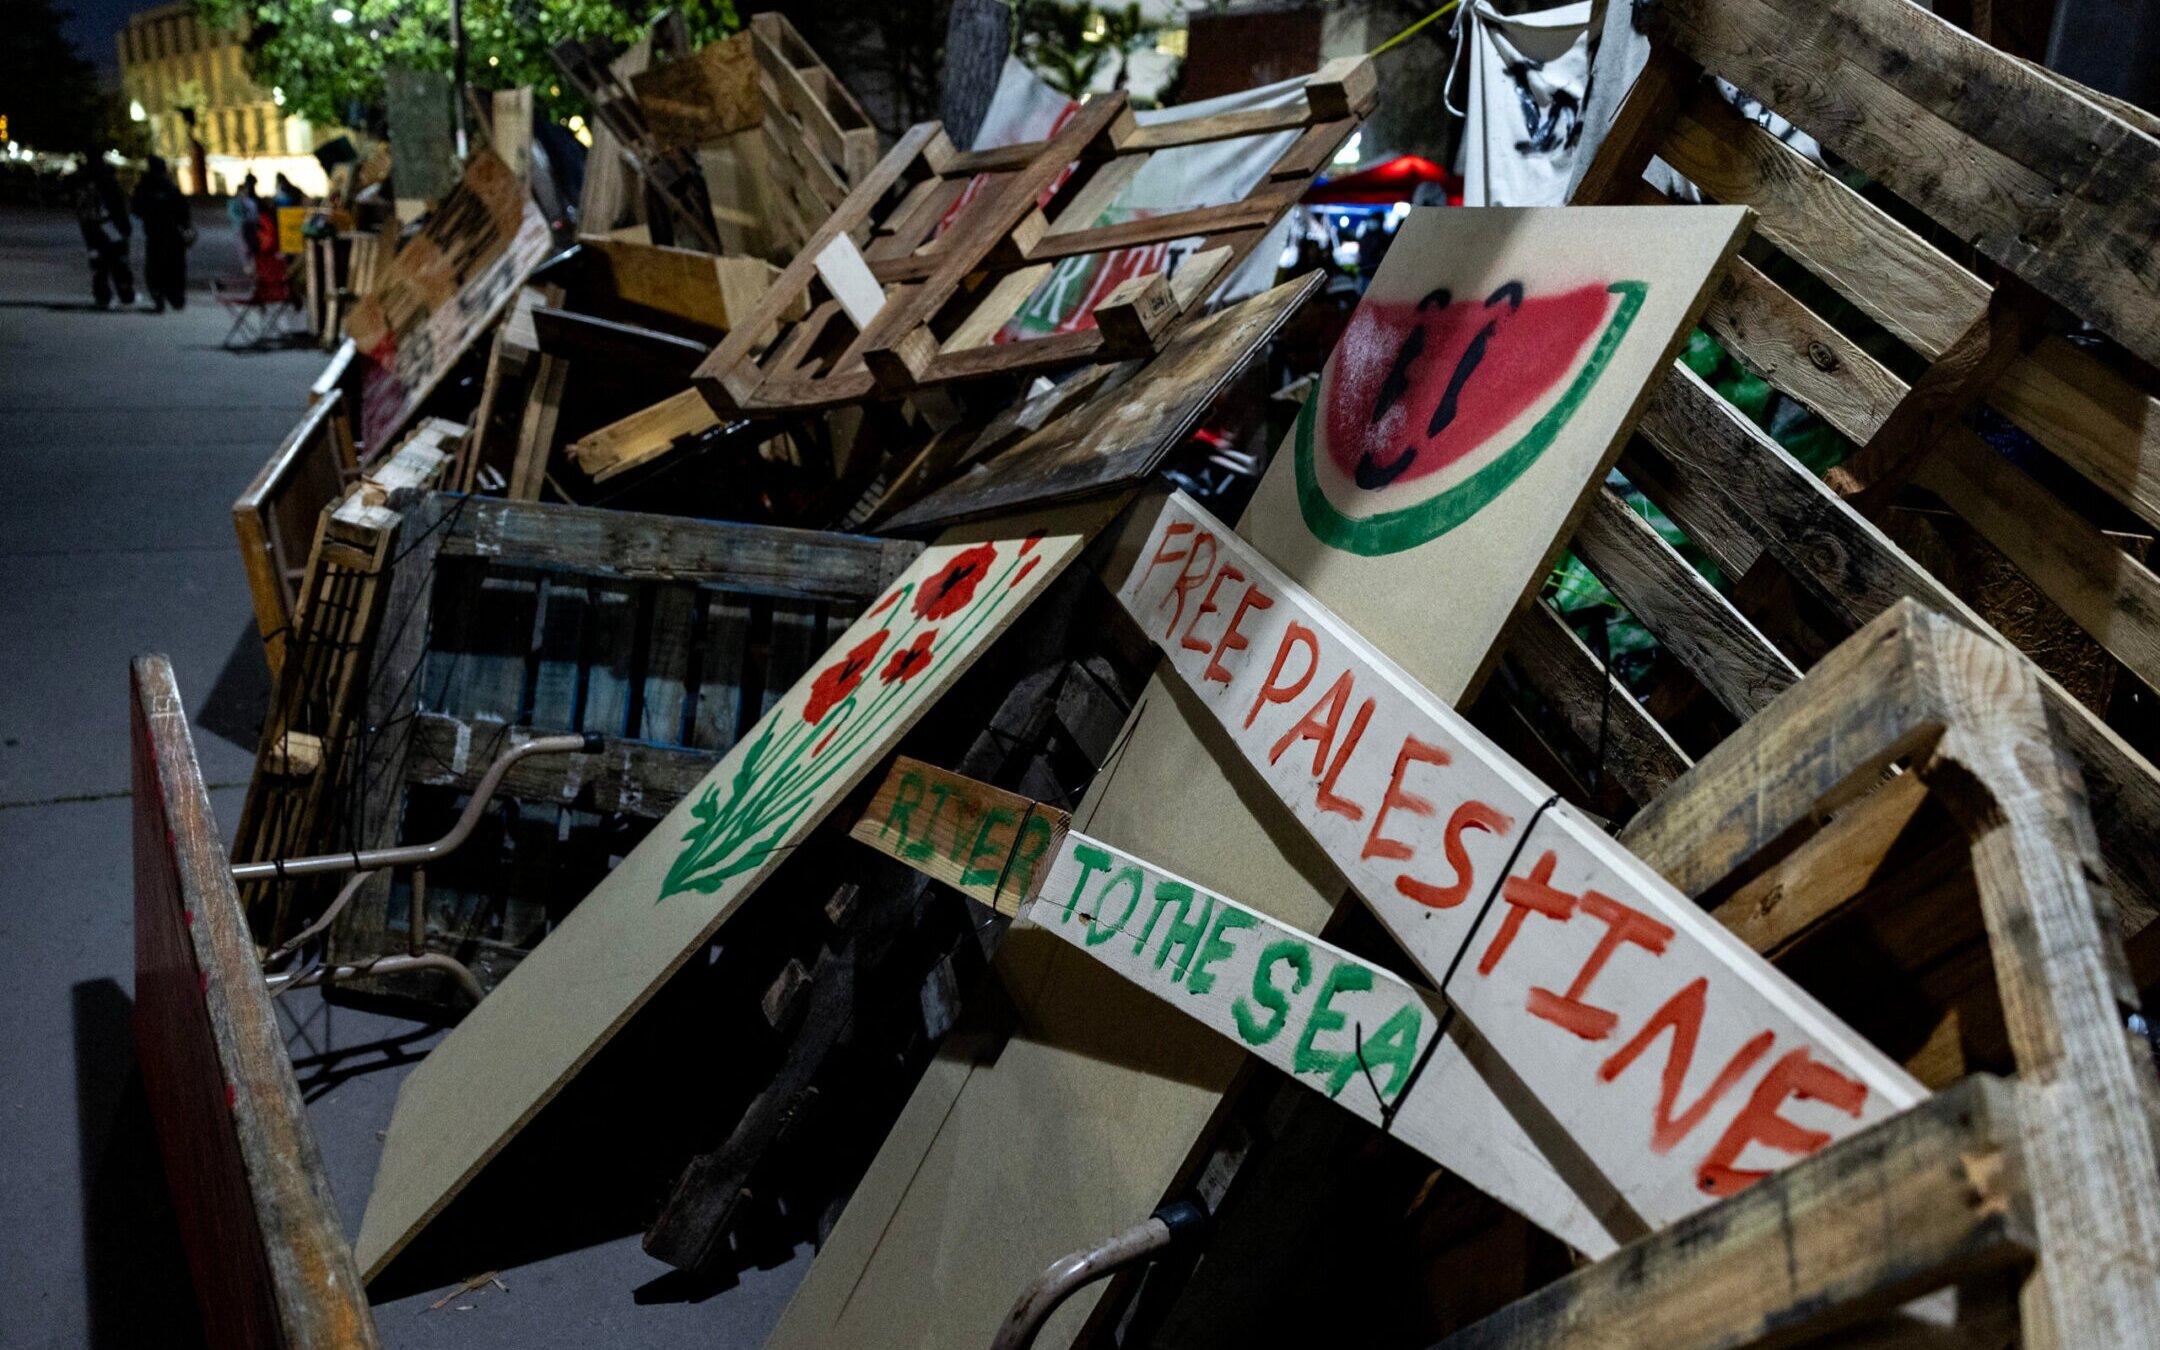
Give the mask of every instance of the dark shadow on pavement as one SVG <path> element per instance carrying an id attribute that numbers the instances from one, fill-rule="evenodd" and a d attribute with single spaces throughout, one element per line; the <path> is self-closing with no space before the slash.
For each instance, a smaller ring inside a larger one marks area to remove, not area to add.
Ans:
<path id="1" fill-rule="evenodd" d="M 108 978 L 77 983 L 72 990 L 82 1202 L 83 1260 L 90 1345 L 100 1350 L 154 1346 L 190 1350 L 204 1345 L 185 1253 L 134 1049 L 131 1000 L 116 981 Z"/>

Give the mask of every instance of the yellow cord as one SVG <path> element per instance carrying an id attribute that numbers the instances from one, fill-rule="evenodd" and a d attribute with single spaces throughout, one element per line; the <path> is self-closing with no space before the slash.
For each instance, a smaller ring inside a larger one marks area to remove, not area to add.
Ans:
<path id="1" fill-rule="evenodd" d="M 1372 49 L 1367 56 L 1376 57 L 1410 38 L 1428 25 L 1452 12 L 1460 6 L 1462 0 L 1447 0 L 1447 2 Z"/>

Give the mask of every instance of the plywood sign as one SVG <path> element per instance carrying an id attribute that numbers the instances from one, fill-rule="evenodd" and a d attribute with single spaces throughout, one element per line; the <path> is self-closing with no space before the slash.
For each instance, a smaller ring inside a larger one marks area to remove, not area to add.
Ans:
<path id="1" fill-rule="evenodd" d="M 1524 567 L 1521 548 L 1492 548 L 1494 535 L 1514 536 L 1549 564 L 1698 312 L 1707 287 L 1743 237 L 1744 207 L 1417 210 L 1405 222 L 1242 521 L 1241 532 L 1264 554 L 1327 598 L 1346 622 L 1402 651 L 1445 641 L 1453 631 L 1496 635 L 1544 571 Z M 1419 573 L 1442 579 L 1425 603 L 1405 603 L 1403 562 L 1414 552 Z M 1445 699 L 1457 698 L 1471 677 L 1427 681 Z"/>
<path id="2" fill-rule="evenodd" d="M 1074 560 L 1114 504 L 942 536 L 835 643 L 826 661 L 798 682 L 647 837 L 413 1073 L 402 1087 L 356 1247 L 366 1277 L 372 1279 L 722 924 L 984 650 Z"/>
<path id="3" fill-rule="evenodd" d="M 370 450 L 386 446 L 471 345 L 500 315 L 534 267 L 545 258 L 552 241 L 547 225 L 524 186 L 496 155 L 484 151 L 473 156 L 460 182 L 431 214 L 420 233 L 400 249 L 347 319 L 347 331 L 366 363 L 362 385 L 361 436 Z"/>
<path id="4" fill-rule="evenodd" d="M 1925 1090 L 1664 881 L 1566 805 L 1213 517 L 1179 493 L 1167 502 L 1119 598 L 1246 759 L 1520 1084 L 1636 1215 L 1659 1227 L 1923 1096 Z"/>
<path id="5" fill-rule="evenodd" d="M 1066 812 L 906 756 L 900 756 L 851 832 L 852 838 L 931 876 L 1006 916 L 1017 915 L 1070 819 Z"/>

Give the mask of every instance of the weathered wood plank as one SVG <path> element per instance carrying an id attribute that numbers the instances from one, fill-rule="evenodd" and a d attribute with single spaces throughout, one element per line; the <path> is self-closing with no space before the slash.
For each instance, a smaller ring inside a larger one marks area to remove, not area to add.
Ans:
<path id="1" fill-rule="evenodd" d="M 376 1328 L 323 1171 L 322 1160 L 229 871 L 170 665 L 161 655 L 136 660 L 131 682 L 136 940 L 134 1026 L 141 1069 L 206 1333 L 215 1345 L 279 1345 L 317 1350 L 377 1346 Z"/>
<path id="2" fill-rule="evenodd" d="M 928 875 L 1003 914 L 1015 916 L 1037 891 L 1037 875 L 1052 856 L 1070 818 L 1068 813 L 904 755 L 900 756 L 849 833 L 851 837 Z"/>
<path id="3" fill-rule="evenodd" d="M 1641 429 L 1675 467 L 1717 493 L 1754 524 L 1762 542 L 1804 586 L 1856 628 L 1907 595 L 1998 641 L 2003 640 L 1973 612 L 1691 372 L 1677 363 L 1653 395 Z M 2138 931 L 2160 910 L 2160 771 L 2043 672 L 2039 684 L 2065 745 L 2084 767 L 2092 812 L 2107 861 L 2130 890 L 2118 895 L 2131 931 Z"/>
<path id="4" fill-rule="evenodd" d="M 2151 241 L 2160 234 L 2160 142 L 1920 7 L 1900 0 L 1843 0 L 1829 7 L 1810 0 L 1672 0 L 1661 8 L 1673 45 L 1805 128 L 1832 149 L 2151 363 L 2160 361 L 2160 274 Z"/>
<path id="5" fill-rule="evenodd" d="M 1875 1127 L 1840 1141 L 1744 1193 L 1576 1272 L 1441 1342 L 1442 1350 L 1555 1350 L 1632 1345 L 1672 1350 L 1719 1350 L 1733 1346 L 1786 1346 L 1828 1334 L 1974 1275 L 2016 1268 L 2031 1260 L 2035 1243 L 2024 1182 L 2014 1169 L 2020 1123 L 2013 1089 L 1995 1080 L 1977 1077 Z"/>
<path id="6" fill-rule="evenodd" d="M 779 597 L 864 603 L 873 599 L 922 551 L 918 542 L 570 506 L 473 498 L 457 514 L 441 543 L 444 556 L 482 558 L 499 565 L 570 568 L 589 576 L 623 580 L 669 580 L 723 586 L 734 591 Z"/>
<path id="7" fill-rule="evenodd" d="M 1616 493 L 1606 486 L 1595 495 L 1574 539 L 1577 554 L 1620 600 L 1727 709 L 1745 721 L 1798 679 L 1801 673 L 1777 648 Z"/>
<path id="8" fill-rule="evenodd" d="M 594 751 L 534 756 L 515 764 L 501 784 L 500 795 L 520 801 L 546 803 L 603 813 L 617 812 L 654 820 L 666 815 L 710 771 L 720 752 L 608 737 Z M 478 784 L 494 757 L 538 735 L 557 734 L 528 727 L 467 721 L 439 713 L 416 714 L 405 769 L 407 782 L 469 791 Z"/>
<path id="9" fill-rule="evenodd" d="M 1535 601 L 1509 629 L 1506 640 L 1524 679 L 1553 707 L 1575 738 L 1596 755 L 1603 748 L 1597 772 L 1610 775 L 1637 803 L 1649 801 L 1670 786 L 1690 766 L 1690 759 L 1617 678 L 1602 668 L 1598 659 L 1549 604 Z"/>

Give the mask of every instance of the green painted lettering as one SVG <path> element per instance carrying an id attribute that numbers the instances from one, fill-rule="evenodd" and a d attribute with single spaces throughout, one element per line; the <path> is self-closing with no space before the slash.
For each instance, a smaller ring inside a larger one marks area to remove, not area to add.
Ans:
<path id="1" fill-rule="evenodd" d="M 918 861 L 927 858 L 933 849 L 936 829 L 947 800 L 952 794 L 948 785 L 933 783 L 928 785 L 929 792 L 935 799 L 936 805 L 920 839 L 909 845 L 902 852 L 906 859 Z"/>
<path id="2" fill-rule="evenodd" d="M 903 850 L 908 842 L 909 831 L 908 823 L 914 809 L 921 804 L 924 786 L 924 781 L 919 773 L 910 770 L 904 771 L 886 820 L 878 833 L 881 840 L 896 827 L 900 833 L 899 845 Z"/>
<path id="3" fill-rule="evenodd" d="M 1387 1019 L 1373 1036 L 1362 1041 L 1364 1063 L 1379 1084 L 1379 1095 L 1383 1101 L 1391 1100 L 1402 1090 L 1414 1068 L 1422 1022 L 1422 1009 L 1416 1002 L 1407 1003 Z M 1383 1067 L 1389 1071 L 1383 1083 L 1380 1078 Z"/>
<path id="4" fill-rule="evenodd" d="M 974 867 L 977 860 L 993 855 L 996 846 L 991 842 L 991 834 L 1000 824 L 1008 826 L 1017 823 L 1017 816 L 1008 806 L 996 806 L 985 812 L 968 855 L 960 883 L 962 888 L 985 884 L 995 884 L 1005 869 L 1001 861 L 998 866 Z"/>
<path id="5" fill-rule="evenodd" d="M 1076 844 L 1071 854 L 1081 870 L 1061 916 L 1061 922 L 1069 922 L 1089 879 L 1094 873 L 1108 869 L 1112 860 L 1107 850 L 1084 844 Z"/>
<path id="6" fill-rule="evenodd" d="M 1252 1002 L 1240 996 L 1233 1004 L 1233 1017 L 1243 1039 L 1254 1047 L 1265 1045 L 1281 1031 L 1289 1011 L 1289 998 L 1300 992 L 1309 983 L 1312 973 L 1311 951 L 1307 944 L 1291 939 L 1280 939 L 1270 944 L 1263 950 L 1255 969 L 1252 982 Z M 1288 961 L 1295 976 L 1287 993 L 1271 983 L 1271 970 L 1278 961 Z M 1253 1000 L 1270 1010 L 1263 1022 L 1254 1012 Z"/>
<path id="7" fill-rule="evenodd" d="M 1215 898 L 1202 893 L 1199 897 L 1202 903 L 1197 919 L 1188 925 L 1185 920 L 1189 905 L 1181 902 L 1178 919 L 1172 923 L 1154 962 L 1155 969 L 1161 969 L 1172 950 L 1183 949 L 1172 976 L 1173 982 L 1182 980 L 1207 930 L 1208 922 L 1215 903 Z"/>
<path id="8" fill-rule="evenodd" d="M 1327 1092 L 1332 1099 L 1357 1069 L 1356 1054 L 1315 1048 L 1314 1041 L 1319 1035 L 1338 1031 L 1346 1026 L 1346 1016 L 1331 1006 L 1331 999 L 1339 993 L 1370 990 L 1374 984 L 1370 970 L 1346 960 L 1330 970 L 1322 984 L 1293 1056 L 1293 1071 L 1297 1073 L 1320 1073 L 1328 1075 Z"/>
<path id="9" fill-rule="evenodd" d="M 1136 910 L 1145 886 L 1145 878 L 1141 868 L 1135 865 L 1122 869 L 1105 884 L 1096 901 L 1096 912 L 1091 919 L 1084 943 L 1089 946 L 1099 945 L 1123 930 Z M 1115 924 L 1105 925 L 1103 921 L 1109 907 L 1108 901 L 1112 892 L 1118 887 L 1128 884 L 1132 893 L 1126 908 Z"/>
<path id="10" fill-rule="evenodd" d="M 1042 815 L 1030 815 L 1022 827 L 1016 840 L 1008 880 L 1023 899 L 1033 893 L 1033 874 L 1051 844 L 1054 832 L 1051 822 Z"/>
<path id="11" fill-rule="evenodd" d="M 1207 969 L 1210 964 L 1233 953 L 1233 946 L 1222 936 L 1229 930 L 1256 927 L 1258 922 L 1255 916 L 1232 905 L 1225 901 L 1219 908 L 1211 931 L 1195 957 L 1186 979 L 1186 986 L 1190 994 L 1204 994 L 1214 986 L 1216 976 Z"/>
<path id="12" fill-rule="evenodd" d="M 1142 953 L 1160 917 L 1168 905 L 1175 901 L 1179 908 L 1179 915 L 1181 919 L 1194 893 L 1189 885 L 1171 881 L 1158 881 L 1155 890 L 1155 902 L 1146 923 L 1136 938 L 1133 951 L 1136 956 Z M 1157 966 L 1162 963 L 1158 957 Z"/>

